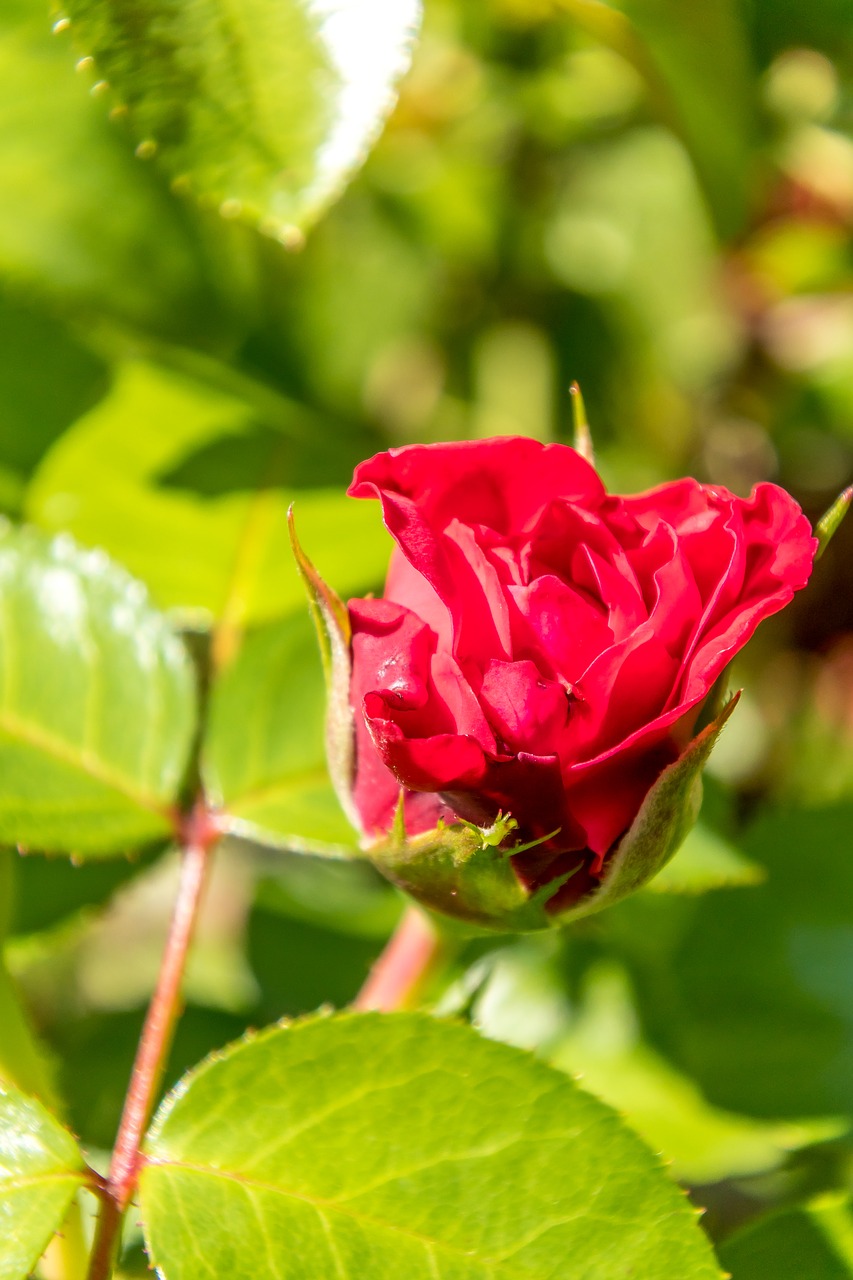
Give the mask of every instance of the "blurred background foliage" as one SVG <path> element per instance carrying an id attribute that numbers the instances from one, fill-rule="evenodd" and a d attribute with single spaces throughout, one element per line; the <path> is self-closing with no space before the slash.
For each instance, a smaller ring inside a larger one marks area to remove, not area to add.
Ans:
<path id="1" fill-rule="evenodd" d="M 106 549 L 177 613 L 215 682 L 207 773 L 246 828 L 222 853 L 188 981 L 188 1002 L 168 1078 L 246 1026 L 352 998 L 393 925 L 401 903 L 364 865 L 295 855 L 301 840 L 335 849 L 351 842 L 323 776 L 321 680 L 286 539 L 285 508 L 295 499 L 301 539 L 325 577 L 344 595 L 380 589 L 388 548 L 374 509 L 342 497 L 355 461 L 391 444 L 517 433 L 570 441 L 569 382 L 581 382 L 604 479 L 630 492 L 684 473 L 743 492 L 772 478 L 817 518 L 853 473 L 853 10 L 842 0 L 724 0 L 693 6 L 658 0 L 427 0 L 424 30 L 395 112 L 357 179 L 304 242 L 245 226 L 230 208 L 193 205 L 106 111 L 37 0 L 5 0 L 0 24 L 0 505 L 7 515 Z M 431 998 L 494 1035 L 545 1054 L 621 1110 L 692 1190 L 735 1280 L 852 1275 L 853 1070 L 853 524 L 847 523 L 790 614 L 765 626 L 732 678 L 747 692 L 712 761 L 703 821 L 660 884 L 560 937 L 484 940 L 463 949 Z M 154 849 L 138 862 L 84 865 L 15 856 L 14 924 L 7 957 L 52 1055 L 74 1129 L 94 1148 L 110 1146 L 136 1036 L 163 939 L 175 864 Z"/>

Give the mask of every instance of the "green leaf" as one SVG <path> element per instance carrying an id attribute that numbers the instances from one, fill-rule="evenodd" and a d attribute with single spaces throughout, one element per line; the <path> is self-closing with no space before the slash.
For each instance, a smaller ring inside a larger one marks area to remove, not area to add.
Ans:
<path id="1" fill-rule="evenodd" d="M 672 1162 L 672 1175 L 691 1185 L 718 1182 L 733 1176 L 748 1176 L 782 1165 L 793 1149 L 837 1135 L 845 1125 L 761 1121 L 711 1107 L 693 1081 L 676 1071 L 641 1038 L 625 972 L 606 960 L 588 972 L 573 1011 L 575 1017 L 563 1038 L 548 1054 L 549 1060 L 583 1081 L 584 1087 L 616 1109 L 652 1148 Z M 483 1029 L 491 1035 L 488 1023 Z"/>
<path id="2" fill-rule="evenodd" d="M 314 634 L 307 614 L 291 616 L 249 633 L 233 663 L 225 668 L 214 684 L 202 753 L 202 774 L 211 800 L 224 809 L 227 829 L 260 842 L 293 850 L 338 855 L 353 851 L 355 836 L 341 810 L 329 780 L 325 758 L 323 724 L 325 700 L 323 678 Z"/>
<path id="3" fill-rule="evenodd" d="M 694 900 L 682 896 L 640 895 L 602 921 L 613 945 L 629 966 L 645 1029 L 668 1058 L 695 1080 L 711 1103 L 743 1114 L 771 1118 L 829 1117 L 853 1112 L 853 864 L 849 856 L 853 806 L 841 804 L 820 809 L 784 809 L 764 814 L 743 834 L 738 847 L 768 872 L 766 882 L 756 886 L 723 888 Z"/>
<path id="4" fill-rule="evenodd" d="M 807 1205 L 768 1215 L 726 1240 L 721 1248 L 721 1260 L 738 1280 L 779 1280 L 783 1275 L 811 1280 L 850 1280 L 853 1275 L 853 1216 L 848 1198 L 839 1194 L 828 1194 Z"/>
<path id="5" fill-rule="evenodd" d="M 20 509 L 27 480 L 54 439 L 104 393 L 107 382 L 105 365 L 73 338 L 69 330 L 50 316 L 0 291 L 0 483 L 0 508 L 16 514 Z"/>
<path id="6" fill-rule="evenodd" d="M 580 25 L 631 62 L 647 82 L 652 108 L 659 119 L 679 135 L 687 146 L 722 236 L 730 236 L 739 230 L 748 211 L 750 162 L 756 127 L 756 110 L 746 32 L 740 8 L 733 0 L 719 0 L 713 5 L 684 7 L 671 0 L 627 0 L 617 5 L 587 0 L 560 0 L 562 6 Z"/>
<path id="7" fill-rule="evenodd" d="M 647 1150 L 606 1107 L 580 1091 L 568 1078 L 519 1051 L 481 1039 L 471 1029 L 417 1015 L 349 1015 L 313 1019 L 263 1032 L 208 1061 L 182 1083 L 154 1120 L 140 1183 L 141 1211 L 150 1257 L 166 1280 L 194 1280 L 202 1268 L 210 1277 L 278 1276 L 280 1280 L 465 1280 L 581 1276 L 591 1280 L 709 1280 L 720 1275 L 693 1211 Z"/>
<path id="8" fill-rule="evenodd" d="M 226 394 L 196 380 L 141 363 L 129 362 L 120 368 L 113 392 L 63 436 L 44 461 L 30 485 L 27 518 L 50 530 L 68 530 L 83 542 L 102 547 L 146 582 L 160 607 L 199 608 L 240 628 L 304 608 L 304 591 L 291 555 L 286 519 L 289 502 L 297 495 L 300 527 L 320 563 L 346 594 L 360 594 L 381 584 L 387 564 L 390 541 L 365 504 L 346 499 L 339 489 L 303 489 L 299 468 L 308 458 L 332 480 L 341 464 L 348 471 L 348 452 L 325 419 L 317 423 L 304 409 L 273 397 L 274 428 L 254 454 L 255 472 L 229 487 L 217 473 L 218 484 L 193 491 L 177 483 L 182 466 L 213 440 L 231 441 L 237 453 L 255 438 L 258 408 L 236 394 Z"/>
<path id="9" fill-rule="evenodd" d="M 766 877 L 766 872 L 760 865 L 748 859 L 718 833 L 700 821 L 688 834 L 678 853 L 649 884 L 649 889 L 656 892 L 697 893 L 726 886 L 760 884 Z"/>
<path id="10" fill-rule="evenodd" d="M 0 841 L 61 852 L 104 856 L 171 835 L 172 813 L 187 765 L 195 718 L 194 675 L 183 645 L 165 618 L 151 607 L 144 588 L 100 552 L 82 550 L 66 535 L 50 540 L 35 530 L 6 527 L 0 533 Z"/>
<path id="11" fill-rule="evenodd" d="M 728 238 L 742 229 L 751 194 L 749 179 L 757 129 L 757 115 L 752 73 L 741 6 L 734 0 L 715 0 L 714 5 L 684 6 L 673 0 L 626 0 L 624 7 L 638 33 L 669 97 L 672 123 L 683 138 L 691 154 L 721 235 Z"/>
<path id="12" fill-rule="evenodd" d="M 2 1137 L 2 1154 L 0 1158 L 0 1280 L 25 1280 L 62 1222 L 77 1191 L 90 1181 L 78 1148 L 73 1139 L 38 1102 L 0 1083 L 0 1133 Z"/>
<path id="13" fill-rule="evenodd" d="M 419 13 L 419 0 L 333 0 L 320 6 L 305 0 L 248 0 L 237 10 L 218 0 L 198 0 L 192 5 L 176 5 L 160 0 L 64 0 L 77 51 L 95 58 L 95 75 L 112 89 L 104 95 L 125 109 L 141 155 L 154 157 L 176 185 L 220 206 L 225 216 L 245 216 L 291 244 L 296 231 L 338 192 L 348 174 L 359 163 L 393 102 L 392 86 L 405 68 Z"/>
<path id="14" fill-rule="evenodd" d="M 131 324 L 183 341 L 208 340 L 223 329 L 222 309 L 207 279 L 198 229 L 153 172 L 137 161 L 73 67 L 66 51 L 51 33 L 47 10 L 26 0 L 5 0 L 0 12 L 0 270 L 8 280 L 83 310 L 89 318 L 94 308 Z"/>

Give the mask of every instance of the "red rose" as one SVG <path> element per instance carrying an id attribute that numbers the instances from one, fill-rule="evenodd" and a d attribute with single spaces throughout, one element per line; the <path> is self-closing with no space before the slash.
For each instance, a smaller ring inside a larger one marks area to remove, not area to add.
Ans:
<path id="1" fill-rule="evenodd" d="M 353 497 L 380 497 L 384 520 L 395 541 L 384 598 L 349 601 L 352 636 L 351 702 L 355 718 L 354 805 L 367 841 L 383 839 L 392 826 L 402 787 L 407 837 L 462 819 L 482 826 L 511 814 L 519 842 L 542 841 L 511 859 L 515 875 L 529 892 L 574 872 L 554 906 L 574 900 L 594 883 L 661 772 L 684 752 L 712 684 L 765 617 L 781 609 L 808 580 L 817 544 L 806 519 L 789 494 L 771 484 L 759 484 L 748 501 L 688 478 L 636 496 L 608 495 L 594 469 L 573 449 L 522 438 L 394 448 L 358 466 L 350 492 Z"/>

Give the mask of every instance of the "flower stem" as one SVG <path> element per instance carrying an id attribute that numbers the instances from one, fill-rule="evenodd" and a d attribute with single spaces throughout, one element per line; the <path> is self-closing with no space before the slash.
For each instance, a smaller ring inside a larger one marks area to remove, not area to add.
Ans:
<path id="1" fill-rule="evenodd" d="M 388 1012 L 413 1006 L 424 984 L 444 952 L 443 940 L 427 916 L 416 907 L 410 905 L 406 909 L 395 931 L 374 965 L 366 981 L 353 1003 L 353 1008 L 360 1011 L 374 1010 Z"/>
<path id="2" fill-rule="evenodd" d="M 214 817 L 200 801 L 182 824 L 182 861 L 179 887 L 156 987 L 145 1019 L 104 1190 L 88 1280 L 107 1280 L 111 1276 L 119 1246 L 123 1218 L 135 1190 L 141 1158 L 140 1148 L 156 1098 L 180 1009 L 182 980 L 211 860 L 209 855 L 220 834 Z"/>

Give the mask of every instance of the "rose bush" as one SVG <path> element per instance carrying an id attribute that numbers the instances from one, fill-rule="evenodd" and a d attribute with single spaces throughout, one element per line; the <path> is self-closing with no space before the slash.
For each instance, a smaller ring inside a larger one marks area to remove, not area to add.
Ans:
<path id="1" fill-rule="evenodd" d="M 685 751 L 713 684 L 762 619 L 782 608 L 807 581 L 817 545 L 808 522 L 791 496 L 772 484 L 760 484 L 748 500 L 688 478 L 636 496 L 608 495 L 593 467 L 573 449 L 522 438 L 404 447 L 378 455 L 357 467 L 350 495 L 380 498 L 385 524 L 395 540 L 384 597 L 350 600 L 352 672 L 350 694 L 356 736 L 352 799 L 367 844 L 382 842 L 391 830 L 402 792 L 407 839 L 459 820 L 487 827 L 501 814 L 513 817 L 515 845 L 539 842 L 512 856 L 513 874 L 530 892 L 560 881 L 551 907 L 557 910 L 590 889 L 661 773 Z"/>

